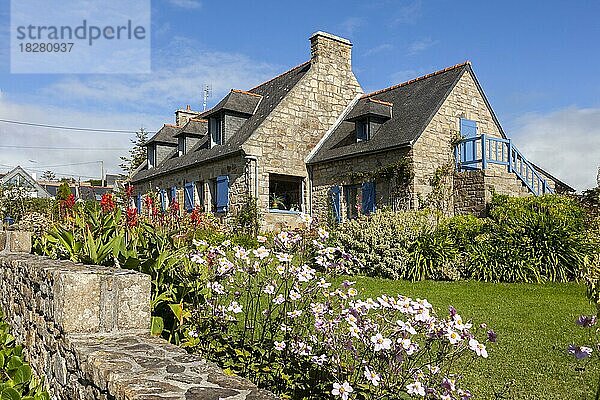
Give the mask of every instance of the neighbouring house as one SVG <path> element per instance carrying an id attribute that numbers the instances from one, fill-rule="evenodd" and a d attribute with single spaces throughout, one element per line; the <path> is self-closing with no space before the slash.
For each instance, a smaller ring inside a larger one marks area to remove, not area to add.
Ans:
<path id="1" fill-rule="evenodd" d="M 28 173 L 21 167 L 17 166 L 9 172 L 0 178 L 0 185 L 4 188 L 17 188 L 22 189 L 27 196 L 33 198 L 48 198 L 52 197 L 51 194 L 36 182 L 35 178 Z"/>
<path id="2" fill-rule="evenodd" d="M 76 200 L 93 200 L 100 201 L 103 194 L 113 192 L 113 186 L 103 186 L 93 185 L 88 182 L 74 182 L 68 182 L 69 188 Z M 61 181 L 38 181 L 41 186 L 48 191 L 51 197 L 56 197 L 59 189 L 63 182 Z"/>
<path id="3" fill-rule="evenodd" d="M 298 213 L 305 212 L 323 219 L 344 220 L 385 207 L 396 210 L 433 206 L 449 213 L 482 213 L 494 192 L 520 196 L 573 191 L 570 187 L 526 159 L 502 129 L 469 63 L 464 63 L 368 94 L 364 93 L 351 68 L 351 41 L 323 32 L 310 36 L 311 56 L 310 60 L 252 89 L 231 91 L 213 108 L 202 113 L 189 108 L 175 111 L 175 124 L 165 124 L 147 143 L 147 160 L 130 179 L 137 192 L 137 205 L 141 210 L 143 193 L 158 191 L 163 209 L 176 200 L 188 212 L 197 206 L 224 216 L 234 215 L 251 196 L 257 199 L 267 229 L 296 224 Z"/>

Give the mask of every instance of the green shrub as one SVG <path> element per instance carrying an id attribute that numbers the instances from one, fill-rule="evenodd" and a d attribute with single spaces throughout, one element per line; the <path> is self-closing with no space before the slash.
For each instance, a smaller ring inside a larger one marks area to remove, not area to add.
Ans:
<path id="1" fill-rule="evenodd" d="M 42 384 L 33 374 L 31 367 L 24 361 L 23 356 L 22 347 L 15 344 L 15 339 L 9 332 L 9 325 L 3 319 L 0 311 L 0 398 L 10 400 L 49 400 L 50 398 L 47 392 L 43 390 Z"/>
<path id="2" fill-rule="evenodd" d="M 589 219 L 576 200 L 565 196 L 548 195 L 538 197 L 510 198 L 506 196 L 494 196 L 488 218 L 477 218 L 473 216 L 456 216 L 448 218 L 432 211 L 378 212 L 369 217 L 364 217 L 341 224 L 336 235 L 339 245 L 357 256 L 363 266 L 356 272 L 372 276 L 412 280 L 433 279 L 458 279 L 462 278 L 498 282 L 522 282 L 565 281 L 578 279 L 586 267 L 588 260 L 597 257 L 599 241 L 592 238 Z"/>
<path id="3" fill-rule="evenodd" d="M 401 212 L 379 211 L 369 216 L 363 216 L 340 225 L 336 234 L 339 246 L 354 255 L 362 265 L 358 273 L 395 279 L 408 279 L 412 280 L 433 279 L 445 279 L 457 276 L 455 260 L 458 254 L 450 238 L 446 235 L 444 230 L 438 229 L 438 224 L 443 215 L 433 211 L 423 210 Z"/>

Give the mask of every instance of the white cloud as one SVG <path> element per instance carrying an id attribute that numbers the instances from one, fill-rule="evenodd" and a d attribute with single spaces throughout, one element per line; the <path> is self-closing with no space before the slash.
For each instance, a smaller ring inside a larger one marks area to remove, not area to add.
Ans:
<path id="1" fill-rule="evenodd" d="M 155 69 L 152 74 L 65 76 L 33 93 L 3 92 L 0 98 L 0 118 L 4 119 L 67 126 L 136 130 L 142 125 L 149 130 L 157 130 L 165 123 L 173 123 L 173 111 L 190 103 L 195 110 L 201 108 L 203 84 L 211 84 L 214 94 L 208 105 L 214 104 L 232 88 L 248 89 L 286 69 L 255 61 L 245 55 L 205 50 L 201 49 L 197 42 L 182 38 L 175 38 L 165 50 L 156 50 Z M 133 135 L 65 131 L 30 127 L 0 123 L 0 145 L 48 147 L 83 147 L 96 150 L 49 150 L 0 147 L 0 171 L 16 165 L 37 169 L 51 165 L 103 160 L 108 171 L 114 173 L 119 172 L 119 156 L 126 155 Z M 93 165 L 58 168 L 54 172 L 80 175 L 99 176 L 99 166 Z M 116 148 L 123 150 L 101 150 Z M 38 161 L 31 164 L 28 160 Z"/>
<path id="2" fill-rule="evenodd" d="M 49 102 L 61 99 L 61 104 L 70 107 L 89 105 L 110 110 L 126 110 L 141 112 L 172 110 L 190 103 L 196 110 L 201 103 L 203 84 L 212 84 L 214 96 L 213 101 L 219 101 L 220 97 L 232 88 L 247 89 L 282 71 L 267 63 L 254 61 L 245 55 L 197 49 L 198 45 L 193 41 L 183 38 L 175 38 L 166 51 L 156 51 L 153 72 L 149 74 L 121 75 L 97 75 L 75 76 L 62 79 L 40 90 L 39 95 Z"/>
<path id="3" fill-rule="evenodd" d="M 410 1 L 404 2 L 404 4 L 396 8 L 396 13 L 395 17 L 393 21 L 393 25 L 402 24 L 414 24 L 418 19 L 421 15 L 422 7 L 422 0 L 417 0 L 415 1 Z"/>
<path id="4" fill-rule="evenodd" d="M 408 54 L 410 55 L 414 55 L 430 48 L 438 43 L 438 41 L 430 38 L 425 38 L 412 42 L 408 47 Z"/>
<path id="5" fill-rule="evenodd" d="M 345 35 L 352 36 L 359 28 L 363 26 L 365 22 L 362 18 L 356 17 L 347 17 L 340 25 L 341 29 Z"/>
<path id="6" fill-rule="evenodd" d="M 199 9 L 202 7 L 202 3 L 200 1 L 194 0 L 169 0 L 169 3 L 174 6 L 186 9 Z"/>
<path id="7" fill-rule="evenodd" d="M 365 51 L 364 54 L 365 57 L 384 52 L 388 52 L 394 49 L 393 45 L 389 43 L 383 43 Z"/>
<path id="8" fill-rule="evenodd" d="M 544 114 L 538 113 L 527 114 L 516 121 L 513 136 L 514 142 L 527 158 L 558 178 L 580 191 L 591 188 L 596 186 L 596 176 L 600 162 L 600 108 L 582 108 L 571 107 Z"/>
<path id="9" fill-rule="evenodd" d="M 100 163 L 92 163 L 84 165 L 48 168 L 44 166 L 89 162 L 103 160 L 107 173 L 119 173 L 120 156 L 127 155 L 131 145 L 130 140 L 135 134 L 98 133 L 60 130 L 9 124 L 0 122 L 0 171 L 6 171 L 17 165 L 27 168 L 31 171 L 51 169 L 58 174 L 66 174 L 83 177 L 100 177 Z M 24 121 L 54 125 L 109 129 L 138 130 L 142 125 L 149 130 L 157 130 L 172 113 L 165 109 L 165 115 L 146 115 L 138 113 L 120 113 L 84 112 L 78 110 L 32 104 L 22 104 L 9 101 L 6 97 L 0 98 L 0 119 Z M 21 147 L 46 147 L 77 148 L 77 150 L 24 148 Z M 1 146 L 19 146 L 22 148 L 6 147 Z"/>

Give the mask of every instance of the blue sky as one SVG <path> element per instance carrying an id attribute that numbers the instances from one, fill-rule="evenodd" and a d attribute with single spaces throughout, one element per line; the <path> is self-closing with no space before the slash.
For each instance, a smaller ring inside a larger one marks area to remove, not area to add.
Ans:
<path id="1" fill-rule="evenodd" d="M 118 129 L 136 129 L 142 125 L 151 130 L 157 130 L 163 122 L 172 122 L 174 109 L 190 104 L 197 110 L 201 105 L 202 84 L 211 83 L 214 93 L 208 104 L 214 104 L 231 88 L 248 88 L 310 58 L 308 37 L 315 31 L 323 30 L 348 38 L 353 42 L 353 68 L 364 90 L 369 92 L 471 59 L 476 73 L 505 130 L 529 157 L 554 174 L 580 189 L 593 186 L 600 157 L 600 47 L 599 2 L 525 1 L 486 2 L 482 1 L 306 1 L 300 2 L 264 1 L 154 0 L 152 4 L 152 73 L 135 75 L 42 75 L 9 74 L 8 31 L 0 32 L 0 118 L 55 124 Z M 80 147 L 85 146 L 99 151 L 83 151 L 0 148 L 0 170 L 16 164 L 42 170 L 44 166 L 104 159 L 110 172 L 117 172 L 118 156 L 127 151 L 99 150 L 103 148 L 127 148 L 129 136 L 121 134 L 87 134 L 11 126 L 0 123 L 0 145 Z M 55 168 L 58 173 L 97 176 L 96 164 Z M 0 23 L 7 30 L 9 15 L 9 6 L 4 0 L 0 6 Z"/>

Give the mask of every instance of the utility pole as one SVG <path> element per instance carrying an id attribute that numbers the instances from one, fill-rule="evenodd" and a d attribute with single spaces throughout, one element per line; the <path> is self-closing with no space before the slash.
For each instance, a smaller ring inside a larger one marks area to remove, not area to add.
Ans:
<path id="1" fill-rule="evenodd" d="M 99 161 L 101 168 L 101 185 L 103 188 L 104 184 L 104 176 L 105 178 L 104 171 L 104 164 L 103 160 L 101 160 Z"/>

